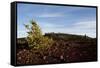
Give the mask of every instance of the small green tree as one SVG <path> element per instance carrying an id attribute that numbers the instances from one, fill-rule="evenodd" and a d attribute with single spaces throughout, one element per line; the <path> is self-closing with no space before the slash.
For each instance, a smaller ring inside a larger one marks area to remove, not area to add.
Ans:
<path id="1" fill-rule="evenodd" d="M 28 33 L 27 39 L 28 43 L 28 44 L 30 48 L 38 49 L 42 49 L 50 47 L 53 43 L 53 40 L 49 38 L 42 35 L 42 32 L 40 28 L 36 23 L 36 22 L 32 20 L 31 23 L 31 25 L 25 25 L 25 26 L 28 30 L 27 34 Z"/>

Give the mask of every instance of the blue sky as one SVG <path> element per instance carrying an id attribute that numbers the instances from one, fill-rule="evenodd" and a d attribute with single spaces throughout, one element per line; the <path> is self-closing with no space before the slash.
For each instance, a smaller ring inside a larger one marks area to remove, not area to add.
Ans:
<path id="1" fill-rule="evenodd" d="M 18 38 L 22 37 L 26 37 L 27 35 L 27 31 L 24 25 L 25 24 L 29 24 L 30 20 L 35 20 L 42 30 L 43 34 L 50 32 L 61 33 L 67 33 L 72 34 L 85 35 L 85 34 L 90 37 L 96 37 L 96 8 L 82 7 L 64 6 L 60 6 L 44 5 L 30 4 L 26 4 L 18 3 L 17 8 L 17 35 Z"/>

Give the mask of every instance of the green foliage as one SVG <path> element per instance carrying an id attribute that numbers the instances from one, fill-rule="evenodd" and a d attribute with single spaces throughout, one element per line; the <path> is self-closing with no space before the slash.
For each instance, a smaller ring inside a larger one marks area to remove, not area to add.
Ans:
<path id="1" fill-rule="evenodd" d="M 47 37 L 44 37 L 42 34 L 41 30 L 38 25 L 37 25 L 35 21 L 31 21 L 31 25 L 25 25 L 25 26 L 28 30 L 27 34 L 28 33 L 27 39 L 29 47 L 35 49 L 44 49 L 45 47 L 45 49 L 52 45 L 53 41 L 53 40 Z"/>

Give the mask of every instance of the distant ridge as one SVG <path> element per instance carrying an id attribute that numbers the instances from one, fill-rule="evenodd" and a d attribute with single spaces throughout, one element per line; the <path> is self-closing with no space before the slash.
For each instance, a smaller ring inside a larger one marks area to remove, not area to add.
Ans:
<path id="1" fill-rule="evenodd" d="M 61 39 L 71 40 L 74 40 L 79 39 L 77 40 L 82 39 L 94 39 L 85 35 L 78 35 L 72 34 L 60 33 L 45 33 L 44 37 L 45 36 L 51 37 L 56 39 L 60 38 Z"/>
<path id="2" fill-rule="evenodd" d="M 60 33 L 55 33 L 51 32 L 53 33 L 45 33 L 45 35 L 43 35 L 57 40 L 90 40 L 95 39 L 97 38 L 92 38 L 85 35 L 80 35 L 72 34 Z M 26 43 L 27 42 L 26 37 L 22 37 L 24 38 L 16 38 L 18 39 L 17 43 L 23 43 L 21 44 Z M 24 42 L 22 42 L 22 41 L 23 41 Z"/>

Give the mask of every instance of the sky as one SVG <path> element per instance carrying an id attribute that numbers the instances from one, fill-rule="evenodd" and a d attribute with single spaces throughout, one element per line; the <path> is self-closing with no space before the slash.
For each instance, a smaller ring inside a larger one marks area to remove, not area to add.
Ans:
<path id="1" fill-rule="evenodd" d="M 44 5 L 30 4 L 18 3 L 17 6 L 17 38 L 26 37 L 27 35 L 27 30 L 24 25 L 25 24 L 29 24 L 31 20 L 35 20 L 40 27 L 42 31 L 43 34 L 52 32 L 57 33 L 65 33 L 70 34 L 85 35 L 85 34 L 90 37 L 95 38 L 96 36 L 96 8 L 88 7 L 81 7 L 71 6 L 67 6 L 51 5 Z"/>

